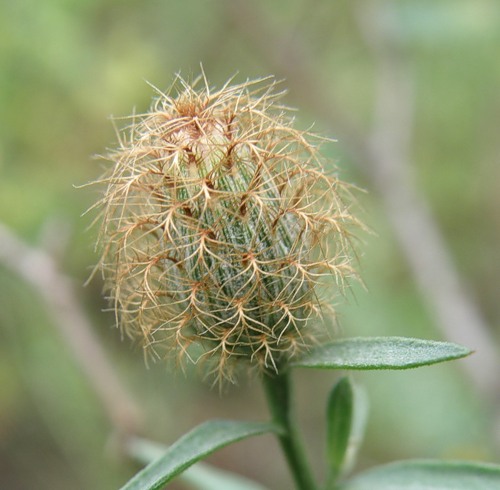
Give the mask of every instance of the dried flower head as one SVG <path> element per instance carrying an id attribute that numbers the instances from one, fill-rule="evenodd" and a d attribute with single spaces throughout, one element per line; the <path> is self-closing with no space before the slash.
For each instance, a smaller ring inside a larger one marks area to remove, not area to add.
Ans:
<path id="1" fill-rule="evenodd" d="M 289 110 L 277 103 L 282 94 L 275 92 L 275 83 L 267 79 L 249 82 L 212 91 L 203 77 L 191 85 L 179 77 L 169 93 L 159 92 L 148 113 L 134 118 L 120 139 L 119 148 L 108 157 L 115 164 L 103 178 L 108 188 L 102 201 L 103 221 L 100 239 L 103 251 L 100 266 L 121 327 L 128 336 L 141 339 L 145 346 L 158 355 L 161 348 L 192 358 L 192 343 L 203 347 L 199 357 L 212 360 L 212 369 L 220 379 L 233 379 L 235 366 L 241 361 L 264 370 L 277 370 L 281 364 L 314 342 L 321 330 L 313 319 L 321 316 L 321 283 L 324 277 L 333 277 L 339 291 L 345 278 L 353 274 L 348 230 L 355 221 L 344 201 L 348 186 L 323 170 L 318 149 L 322 138 L 293 128 Z"/>

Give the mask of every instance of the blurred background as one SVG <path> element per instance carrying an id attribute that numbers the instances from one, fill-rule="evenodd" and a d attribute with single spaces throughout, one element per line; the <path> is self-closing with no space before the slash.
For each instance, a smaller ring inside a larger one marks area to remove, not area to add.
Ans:
<path id="1" fill-rule="evenodd" d="M 263 420 L 268 417 L 258 381 L 245 380 L 221 394 L 200 381 L 196 368 L 173 374 L 161 363 L 145 366 L 141 349 L 121 337 L 101 295 L 100 277 L 83 287 L 97 258 L 93 249 L 97 228 L 87 230 L 96 214 L 80 215 L 100 197 L 97 188 L 78 187 L 99 177 L 105 163 L 92 158 L 117 141 L 110 118 L 147 110 L 153 93 L 146 80 L 160 88 L 169 87 L 176 71 L 187 77 L 199 75 L 201 62 L 209 81 L 219 87 L 233 74 L 237 82 L 274 73 L 288 89 L 286 103 L 299 109 L 296 124 L 339 140 L 325 149 L 343 178 L 368 191 L 358 193 L 363 219 L 374 233 L 360 236 L 360 266 L 366 288 L 354 284 L 346 299 L 334 298 L 343 335 L 402 335 L 459 342 L 477 350 L 472 359 L 405 372 L 375 372 L 353 376 L 369 393 L 370 414 L 358 468 L 406 457 L 462 458 L 498 462 L 500 443 L 499 364 L 500 204 L 500 95 L 500 4 L 494 0 L 331 1 L 327 0 L 140 0 L 3 0 L 0 5 L 0 487 L 7 489 L 116 489 L 138 469 L 118 451 L 120 437 L 133 430 L 167 444 L 203 420 L 216 417 Z M 278 445 L 268 436 L 240 443 L 209 458 L 213 464 L 254 478 L 272 489 L 292 488 Z M 296 372 L 298 413 L 319 477 L 324 443 L 323 410 L 336 373 Z"/>

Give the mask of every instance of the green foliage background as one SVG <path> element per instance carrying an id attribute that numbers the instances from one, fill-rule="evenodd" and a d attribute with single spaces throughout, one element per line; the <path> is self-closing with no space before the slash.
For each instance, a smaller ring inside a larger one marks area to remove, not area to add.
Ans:
<path id="1" fill-rule="evenodd" d="M 145 79 L 160 88 L 168 87 L 175 72 L 198 75 L 201 61 L 212 84 L 220 85 L 237 72 L 236 81 L 275 73 L 248 39 L 242 26 L 259 31 L 263 26 L 246 17 L 234 23 L 235 11 L 223 0 L 43 0 L 0 1 L 0 219 L 30 243 L 45 246 L 57 256 L 62 268 L 82 285 L 96 259 L 92 248 L 96 230 L 85 231 L 93 218 L 79 216 L 98 198 L 95 189 L 73 187 L 99 177 L 103 162 L 91 159 L 116 140 L 109 117 L 147 110 L 152 92 Z M 499 280 L 500 203 L 499 88 L 500 5 L 495 0 L 404 0 L 393 4 L 417 86 L 414 140 L 411 147 L 416 180 L 429 201 L 450 248 L 451 256 L 497 339 L 500 323 Z M 37 294 L 11 273 L 0 267 L 0 487 L 11 489 L 113 489 L 123 483 L 137 468 L 115 455 L 112 430 L 95 396 L 53 326 Z M 356 375 L 369 391 L 371 413 L 362 466 L 403 457 L 450 457 L 498 461 L 498 436 L 493 429 L 498 409 L 480 398 L 457 363 L 409 372 Z M 247 381 L 221 395 L 200 382 L 195 372 L 173 374 L 161 363 L 145 368 L 141 353 L 112 329 L 113 315 L 102 313 L 101 283 L 96 279 L 79 294 L 118 372 L 143 409 L 146 433 L 165 442 L 173 441 L 192 426 L 211 417 L 267 419 L 259 383 Z M 363 2 L 315 0 L 247 2 L 261 12 L 261 20 L 294 51 L 309 53 L 307 61 L 316 78 L 331 88 L 354 118 L 370 122 L 373 90 L 373 64 L 354 19 Z M 405 335 L 438 339 L 442 336 L 416 290 L 411 274 L 398 248 L 376 192 L 361 196 L 365 221 L 378 235 L 365 236 L 361 264 L 368 292 L 355 285 L 347 303 L 339 307 L 341 330 L 351 335 Z M 214 463 L 256 478 L 272 488 L 288 488 L 290 484 L 276 443 L 268 436 L 225 450 L 210 459 Z M 333 379 L 331 373 L 298 372 L 299 413 L 314 455 L 323 451 L 322 408 Z M 339 163 L 343 177 L 371 191 L 371 184 L 354 166 L 342 141 L 328 149 Z M 301 110 L 298 123 L 304 127 L 319 118 L 292 88 L 286 101 Z M 326 132 L 319 122 L 314 129 Z"/>

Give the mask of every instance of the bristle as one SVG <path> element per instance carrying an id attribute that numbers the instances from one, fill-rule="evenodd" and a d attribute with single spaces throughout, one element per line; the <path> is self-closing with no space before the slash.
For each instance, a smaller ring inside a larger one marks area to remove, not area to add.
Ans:
<path id="1" fill-rule="evenodd" d="M 148 350 L 165 349 L 190 360 L 189 348 L 196 342 L 206 351 L 201 357 L 210 360 L 217 378 L 233 380 L 236 364 L 254 365 L 260 370 L 278 370 L 280 365 L 309 346 L 321 332 L 318 322 L 324 277 L 333 276 L 339 289 L 347 277 L 353 275 L 349 230 L 356 221 L 344 202 L 347 186 L 334 177 L 325 174 L 318 148 L 323 139 L 292 127 L 293 120 L 284 107 L 278 104 L 281 93 L 276 93 L 274 80 L 266 79 L 210 91 L 204 73 L 200 90 L 179 77 L 175 87 L 165 94 L 156 88 L 157 96 L 149 112 L 135 118 L 119 140 L 119 148 L 108 156 L 114 164 L 103 180 L 108 186 L 101 204 L 103 211 L 101 241 L 103 256 L 100 262 L 120 326 L 128 336 L 141 339 Z"/>

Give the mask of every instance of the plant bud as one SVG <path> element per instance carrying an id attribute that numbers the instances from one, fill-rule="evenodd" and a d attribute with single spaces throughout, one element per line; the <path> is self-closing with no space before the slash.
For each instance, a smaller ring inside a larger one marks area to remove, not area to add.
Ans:
<path id="1" fill-rule="evenodd" d="M 312 344 L 325 329 L 320 321 L 326 278 L 332 278 L 337 293 L 345 279 L 353 274 L 349 230 L 356 222 L 344 200 L 348 195 L 348 186 L 324 171 L 318 149 L 323 139 L 294 128 L 290 111 L 278 103 L 282 93 L 275 93 L 275 83 L 268 79 L 253 81 L 212 91 L 205 82 L 199 89 L 179 77 L 169 93 L 159 92 L 148 113 L 134 118 L 120 138 L 119 148 L 108 156 L 114 165 L 103 178 L 107 188 L 102 202 L 103 218 L 100 239 L 103 253 L 100 266 L 104 274 L 106 287 L 115 308 L 119 325 L 128 336 L 141 339 L 145 347 L 158 356 L 165 350 L 193 360 L 207 359 L 218 379 L 234 380 L 234 367 L 240 364 L 276 371 L 291 358 Z"/>

